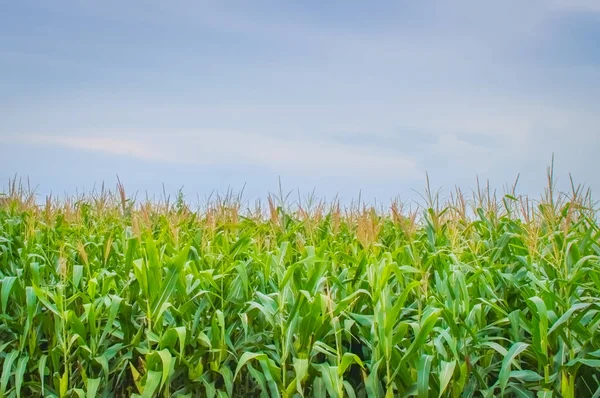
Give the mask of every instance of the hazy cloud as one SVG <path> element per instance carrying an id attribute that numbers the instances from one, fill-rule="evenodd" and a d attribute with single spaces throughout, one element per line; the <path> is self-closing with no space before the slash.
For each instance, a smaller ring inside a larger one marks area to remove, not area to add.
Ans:
<path id="1" fill-rule="evenodd" d="M 422 177 L 414 160 L 406 156 L 394 156 L 355 146 L 342 144 L 331 141 L 311 139 L 282 139 L 270 136 L 227 131 L 193 131 L 191 132 L 151 133 L 88 133 L 84 135 L 56 135 L 22 134 L 3 137 L 5 142 L 11 141 L 36 145 L 56 145 L 74 149 L 102 152 L 114 155 L 130 156 L 144 160 L 186 165 L 230 166 L 237 163 L 241 168 L 245 164 L 260 166 L 274 171 L 287 172 L 297 175 L 318 175 L 356 177 L 380 179 L 392 176 L 413 179 Z"/>

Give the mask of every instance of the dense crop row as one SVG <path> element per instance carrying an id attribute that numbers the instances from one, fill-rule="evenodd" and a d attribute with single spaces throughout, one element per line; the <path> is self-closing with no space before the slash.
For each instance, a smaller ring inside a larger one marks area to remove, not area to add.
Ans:
<path id="1" fill-rule="evenodd" d="M 271 199 L 265 213 L 241 212 L 237 201 L 223 200 L 195 213 L 183 203 L 135 203 L 122 195 L 102 194 L 38 205 L 15 187 L 0 202 L 0 395 L 15 396 L 223 396 L 492 396 L 496 395 L 577 397 L 600 395 L 600 231 L 589 197 L 576 190 L 562 197 L 549 191 L 541 201 L 531 202 L 522 197 L 505 196 L 498 200 L 481 192 L 468 202 L 459 194 L 444 207 L 432 200 L 417 213 L 404 212 L 395 204 L 388 213 L 364 207 L 343 211 L 337 206 L 295 206 L 293 211 Z"/>

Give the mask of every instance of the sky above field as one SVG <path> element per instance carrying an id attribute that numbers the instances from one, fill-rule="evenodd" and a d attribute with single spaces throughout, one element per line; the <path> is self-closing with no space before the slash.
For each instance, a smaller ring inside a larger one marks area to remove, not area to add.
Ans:
<path id="1" fill-rule="evenodd" d="M 456 185 L 473 189 L 477 175 L 500 189 L 520 175 L 519 193 L 540 193 L 545 183 L 545 171 L 554 152 L 559 185 L 566 186 L 569 176 L 599 191 L 598 158 L 600 151 L 600 0 L 515 1 L 267 1 L 45 1 L 19 0 L 0 3 L 0 187 L 5 187 L 10 176 L 28 177 L 40 194 L 88 190 L 104 181 L 114 187 L 117 174 L 130 192 L 157 194 L 183 188 L 189 199 L 204 198 L 216 191 L 245 189 L 246 197 L 262 197 L 277 190 L 280 177 L 284 191 L 299 189 L 303 196 L 315 189 L 316 196 L 374 199 L 385 201 L 397 195 L 408 199 L 424 189 L 426 171 L 433 185 L 447 193 Z"/>

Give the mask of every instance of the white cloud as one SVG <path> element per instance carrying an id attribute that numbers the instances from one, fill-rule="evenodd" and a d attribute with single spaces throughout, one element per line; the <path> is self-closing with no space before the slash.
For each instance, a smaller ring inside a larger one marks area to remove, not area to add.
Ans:
<path id="1" fill-rule="evenodd" d="M 125 138 L 92 137 L 72 136 L 57 136 L 35 135 L 23 135 L 21 140 L 33 144 L 54 144 L 74 149 L 90 150 L 118 155 L 130 156 L 146 160 L 167 160 L 159 151 L 152 148 L 139 141 Z"/>
<path id="2" fill-rule="evenodd" d="M 116 133 L 112 131 L 101 133 L 96 132 L 73 135 L 53 135 L 23 134 L 0 137 L 10 141 L 38 145 L 56 145 L 73 149 L 95 151 L 153 161 L 158 161 L 179 164 L 206 165 L 250 165 L 268 168 L 277 172 L 289 172 L 296 175 L 319 176 L 367 177 L 376 179 L 393 177 L 408 179 L 420 178 L 421 174 L 417 168 L 415 160 L 408 157 L 379 152 L 372 148 L 364 148 L 311 138 L 280 139 L 275 137 L 229 131 L 198 130 L 198 131 L 163 133 Z"/>

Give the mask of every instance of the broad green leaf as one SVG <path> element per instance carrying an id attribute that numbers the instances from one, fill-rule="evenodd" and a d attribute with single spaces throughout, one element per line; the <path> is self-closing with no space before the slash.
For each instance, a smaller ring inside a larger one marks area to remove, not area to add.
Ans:
<path id="1" fill-rule="evenodd" d="M 0 379 L 0 396 L 4 396 L 9 379 L 12 374 L 12 366 L 14 362 L 18 356 L 18 352 L 15 350 L 13 350 L 5 357 L 3 365 L 2 372 Z"/>
<path id="2" fill-rule="evenodd" d="M 88 378 L 87 381 L 87 386 L 86 390 L 87 390 L 86 394 L 88 398 L 92 398 L 96 397 L 97 392 L 100 385 L 101 379 L 99 378 L 91 379 L 93 378 Z"/>
<path id="3" fill-rule="evenodd" d="M 6 314 L 6 310 L 10 293 L 13 286 L 17 278 L 13 276 L 5 276 L 2 280 L 2 287 L 0 291 L 0 295 L 2 311 L 3 314 Z"/>
<path id="4" fill-rule="evenodd" d="M 430 374 L 433 357 L 432 355 L 423 355 L 420 359 L 417 368 L 417 382 L 418 398 L 427 398 L 429 395 L 429 384 Z"/>
<path id="5" fill-rule="evenodd" d="M 501 388 L 501 393 L 503 394 L 511 374 L 511 370 L 512 364 L 514 359 L 530 345 L 522 342 L 518 342 L 512 345 L 502 363 L 501 369 L 499 375 L 499 384 Z"/>
<path id="6" fill-rule="evenodd" d="M 259 360 L 266 359 L 266 355 L 262 353 L 258 353 L 246 352 L 239 358 L 238 363 L 234 376 L 234 380 L 236 379 L 241 369 L 243 368 L 246 363 L 254 359 Z"/>
<path id="7" fill-rule="evenodd" d="M 161 382 L 161 372 L 152 371 L 148 371 L 147 376 L 146 374 L 146 379 L 143 392 L 141 396 L 143 398 L 152 398 L 154 395 Z"/>
<path id="8" fill-rule="evenodd" d="M 342 357 L 342 360 L 340 365 L 338 369 L 339 375 L 341 376 L 345 373 L 349 366 L 353 364 L 357 364 L 358 365 L 362 368 L 364 368 L 363 362 L 361 360 L 357 355 L 350 353 L 344 353 Z"/>
<path id="9" fill-rule="evenodd" d="M 15 383 L 16 393 L 18 398 L 21 396 L 21 389 L 28 361 L 29 361 L 29 357 L 27 356 L 23 356 L 19 358 L 16 369 L 15 376 Z"/>
<path id="10" fill-rule="evenodd" d="M 452 362 L 441 361 L 440 366 L 439 374 L 440 384 L 440 388 L 439 397 L 441 397 L 452 379 L 457 362 L 456 360 L 450 361 Z"/>

